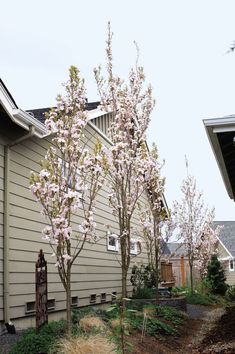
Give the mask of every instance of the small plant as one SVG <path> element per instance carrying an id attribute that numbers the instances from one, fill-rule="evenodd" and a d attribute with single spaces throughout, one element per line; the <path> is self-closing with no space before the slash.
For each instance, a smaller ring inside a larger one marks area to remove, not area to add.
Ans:
<path id="1" fill-rule="evenodd" d="M 141 331 L 143 330 L 143 323 L 145 327 L 145 333 L 149 334 L 149 335 L 157 337 L 160 335 L 177 335 L 178 333 L 176 329 L 171 326 L 171 325 L 159 320 L 159 319 L 148 316 L 144 324 L 144 316 L 136 316 L 134 313 L 129 319 L 130 324 L 133 329 L 137 329 Z"/>
<path id="2" fill-rule="evenodd" d="M 170 321 L 175 324 L 181 324 L 186 317 L 185 313 L 182 312 L 172 307 L 166 306 L 156 306 L 155 309 L 155 313 L 158 317 L 162 317 L 166 320 Z"/>
<path id="3" fill-rule="evenodd" d="M 227 290 L 225 295 L 227 300 L 230 301 L 235 301 L 235 286 L 230 286 Z"/>
<path id="4" fill-rule="evenodd" d="M 127 318 L 129 313 L 132 313 L 137 311 L 127 308 L 126 303 L 127 303 L 132 300 L 126 298 L 122 298 L 124 299 L 116 299 L 116 302 L 112 306 L 107 309 L 106 310 L 106 311 L 110 317 L 114 335 L 114 339 L 118 346 L 122 354 L 131 349 L 131 344 L 126 340 L 126 336 L 130 335 L 129 334 L 129 328 Z"/>

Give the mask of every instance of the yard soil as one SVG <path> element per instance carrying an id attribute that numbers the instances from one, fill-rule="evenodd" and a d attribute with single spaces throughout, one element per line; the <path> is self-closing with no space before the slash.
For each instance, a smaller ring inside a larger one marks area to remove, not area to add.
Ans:
<path id="1" fill-rule="evenodd" d="M 134 349 L 134 354 L 235 354 L 235 306 L 224 309 L 222 308 L 210 308 L 198 305 L 189 305 L 188 310 L 189 318 L 184 323 L 184 325 L 179 327 L 178 330 L 180 334 L 178 337 L 165 337 L 163 341 L 146 335 L 141 343 L 141 335 L 133 334 L 130 339 Z"/>

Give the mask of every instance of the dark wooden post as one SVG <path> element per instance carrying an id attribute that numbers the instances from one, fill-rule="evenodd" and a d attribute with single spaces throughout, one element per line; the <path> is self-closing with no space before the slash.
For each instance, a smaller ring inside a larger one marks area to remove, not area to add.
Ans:
<path id="1" fill-rule="evenodd" d="M 41 249 L 38 255 L 38 259 L 35 266 L 35 275 L 36 297 L 36 331 L 38 331 L 42 325 L 49 323 L 48 322 L 48 316 L 47 303 L 48 299 L 47 284 L 47 263 L 44 257 L 43 251 Z"/>

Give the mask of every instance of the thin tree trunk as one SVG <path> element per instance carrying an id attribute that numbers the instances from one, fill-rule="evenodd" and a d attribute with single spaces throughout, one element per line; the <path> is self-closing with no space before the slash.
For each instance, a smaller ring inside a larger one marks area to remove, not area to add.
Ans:
<path id="1" fill-rule="evenodd" d="M 193 276 L 193 266 L 191 262 L 189 263 L 190 267 L 190 280 L 191 294 L 195 293 L 194 292 Z"/>
<path id="2" fill-rule="evenodd" d="M 66 309 L 67 327 L 67 334 L 70 335 L 71 335 L 72 324 L 71 311 L 71 270 L 69 267 L 67 270 L 67 274 L 66 299 Z"/>
<path id="3" fill-rule="evenodd" d="M 126 265 L 122 263 L 122 299 L 127 297 L 127 271 L 125 266 Z"/>
<path id="4" fill-rule="evenodd" d="M 160 304 L 159 303 L 159 268 L 159 264 L 158 260 L 159 256 L 159 251 L 158 236 L 158 227 L 156 226 L 156 222 L 154 219 L 154 235 L 155 245 L 154 243 L 155 251 L 155 274 L 156 292 L 156 305 Z"/>

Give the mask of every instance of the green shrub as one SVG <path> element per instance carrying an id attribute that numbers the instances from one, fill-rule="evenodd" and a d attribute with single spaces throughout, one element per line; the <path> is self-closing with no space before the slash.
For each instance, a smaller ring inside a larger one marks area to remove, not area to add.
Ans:
<path id="1" fill-rule="evenodd" d="M 10 354 L 31 354 L 48 353 L 48 352 L 50 348 L 54 343 L 56 339 L 56 337 L 52 335 L 44 334 L 45 335 L 36 334 L 35 331 L 31 330 L 23 335 L 20 339 L 14 346 L 10 352 Z"/>
<path id="2" fill-rule="evenodd" d="M 138 266 L 136 265 L 134 265 L 132 269 L 132 274 L 130 280 L 133 287 L 133 292 L 140 288 L 151 288 L 156 285 L 155 282 L 154 272 L 151 266 L 150 265 L 146 265 L 142 264 Z"/>
<path id="3" fill-rule="evenodd" d="M 230 286 L 227 290 L 225 295 L 227 300 L 230 301 L 235 301 L 235 286 Z"/>
<path id="4" fill-rule="evenodd" d="M 211 260 L 208 265 L 208 269 L 207 278 L 211 286 L 211 291 L 215 294 L 217 294 L 224 295 L 228 287 L 228 286 L 225 281 L 226 281 L 226 276 L 225 278 L 224 270 L 216 255 L 212 255 Z"/>
<path id="5" fill-rule="evenodd" d="M 186 286 L 183 287 L 179 286 L 177 287 L 173 287 L 171 291 L 171 292 L 174 297 L 182 295 L 184 295 L 190 292 L 190 289 Z"/>
<path id="6" fill-rule="evenodd" d="M 155 294 L 153 290 L 149 288 L 145 287 L 141 288 L 137 288 L 135 292 L 133 293 L 132 298 L 135 299 L 150 299 L 155 297 Z"/>
<path id="7" fill-rule="evenodd" d="M 195 292 L 202 294 L 207 294 L 211 293 L 212 289 L 211 282 L 207 279 L 209 278 L 204 278 L 204 279 L 197 283 L 195 287 Z"/>
<path id="8" fill-rule="evenodd" d="M 193 294 L 190 293 L 186 295 L 187 303 L 192 304 L 196 304 L 208 306 L 208 305 L 212 305 L 216 302 L 210 296 L 198 293 L 195 293 Z"/>
<path id="9" fill-rule="evenodd" d="M 36 333 L 35 330 L 31 329 L 25 332 L 16 344 L 15 344 L 9 354 L 31 354 L 48 353 L 50 349 L 54 344 L 58 338 L 63 336 L 66 331 L 66 321 L 58 321 L 56 322 L 52 322 L 47 325 L 43 326 L 39 332 L 40 333 Z"/>

